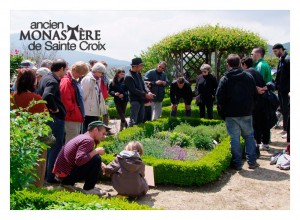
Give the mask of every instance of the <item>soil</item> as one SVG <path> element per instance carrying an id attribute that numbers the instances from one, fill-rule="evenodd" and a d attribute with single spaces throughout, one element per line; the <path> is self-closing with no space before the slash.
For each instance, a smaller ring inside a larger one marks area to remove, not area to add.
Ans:
<path id="1" fill-rule="evenodd" d="M 232 169 L 227 169 L 217 181 L 198 187 L 164 186 L 160 185 L 150 188 L 146 196 L 136 201 L 140 204 L 146 204 L 154 208 L 161 208 L 165 210 L 290 210 L 290 171 L 281 170 L 274 165 L 270 165 L 270 157 L 274 152 L 285 149 L 288 144 L 279 132 L 281 127 L 271 129 L 271 136 L 270 151 L 261 151 L 261 156 L 257 161 L 261 166 L 253 170 L 248 169 L 246 160 L 241 171 L 236 171 Z M 117 193 L 108 182 L 102 182 L 95 186 L 109 192 L 114 197 Z M 118 132 L 119 124 L 119 120 L 111 120 L 110 125 L 114 132 Z"/>

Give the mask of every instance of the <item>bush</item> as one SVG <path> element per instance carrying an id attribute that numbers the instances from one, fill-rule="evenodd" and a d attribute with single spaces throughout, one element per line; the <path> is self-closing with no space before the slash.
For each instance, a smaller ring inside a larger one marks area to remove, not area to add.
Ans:
<path id="1" fill-rule="evenodd" d="M 128 203 L 127 199 L 112 198 L 108 199 L 100 198 L 96 195 L 86 195 L 80 192 L 75 192 L 71 193 L 66 191 L 51 190 L 43 189 L 37 189 L 33 190 L 27 190 L 17 191 L 10 196 L 10 210 L 54 210 L 52 209 L 60 210 L 148 210 L 153 209 L 146 205 L 140 205 L 136 202 L 132 202 Z"/>
<path id="2" fill-rule="evenodd" d="M 37 175 L 34 171 L 40 157 L 42 153 L 48 146 L 43 143 L 39 140 L 41 137 L 46 136 L 51 133 L 51 129 L 46 123 L 51 120 L 48 112 L 32 114 L 26 111 L 35 104 L 45 102 L 43 101 L 33 101 L 26 110 L 22 108 L 10 111 L 10 186 L 11 192 L 18 190 L 24 189 L 26 187 L 31 187 L 33 182 L 37 179 Z"/>
<path id="3" fill-rule="evenodd" d="M 155 184 L 172 184 L 184 186 L 192 186 L 196 185 L 198 186 L 217 180 L 223 171 L 229 167 L 231 159 L 230 144 L 229 136 L 225 138 L 211 151 L 208 153 L 199 152 L 204 156 L 195 161 L 185 161 L 166 159 L 159 159 L 152 156 L 143 156 L 142 158 L 145 164 L 149 165 L 154 167 Z M 211 120 L 195 118 L 190 118 L 171 117 L 169 118 L 159 118 L 156 122 L 161 122 L 165 125 L 162 126 L 163 130 L 167 130 L 183 122 L 193 124 L 193 126 L 204 125 L 216 125 L 222 122 L 218 120 Z M 106 164 L 110 162 L 114 159 L 114 155 L 110 154 L 102 155 L 103 162 Z M 137 129 L 138 132 L 142 132 L 137 128 L 141 128 L 144 126 L 139 124 L 139 127 L 135 126 L 131 129 Z M 192 155 L 193 151 L 188 152 L 188 156 Z M 150 128 L 150 124 L 155 122 L 149 122 L 147 126 Z M 126 134 L 126 128 L 124 131 L 120 132 Z M 154 128 L 152 134 L 154 133 Z"/>

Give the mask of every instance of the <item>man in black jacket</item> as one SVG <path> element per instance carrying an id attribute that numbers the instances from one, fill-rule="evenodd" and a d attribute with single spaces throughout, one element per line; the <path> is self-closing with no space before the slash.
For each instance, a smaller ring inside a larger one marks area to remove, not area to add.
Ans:
<path id="1" fill-rule="evenodd" d="M 170 116 L 176 116 L 177 114 L 177 107 L 181 98 L 184 100 L 186 112 L 186 116 L 190 117 L 191 115 L 191 104 L 193 97 L 191 86 L 187 80 L 186 81 L 184 77 L 180 77 L 176 80 L 175 80 L 171 83 L 170 90 L 171 108 L 172 108 Z"/>
<path id="2" fill-rule="evenodd" d="M 282 44 L 275 44 L 272 49 L 273 49 L 273 53 L 279 58 L 279 61 L 277 69 L 276 77 L 275 82 L 276 80 L 276 87 L 278 90 L 278 97 L 280 102 L 280 106 L 281 112 L 283 116 L 283 130 L 282 135 L 286 135 L 288 123 L 287 124 L 289 113 L 289 103 L 290 81 L 290 57 L 286 51 Z"/>
<path id="3" fill-rule="evenodd" d="M 240 143 L 240 134 L 245 141 L 245 148 L 246 158 L 250 169 L 256 169 L 259 165 L 256 161 L 256 146 L 254 138 L 254 133 L 252 123 L 252 113 L 257 97 L 257 91 L 254 79 L 249 73 L 243 71 L 240 67 L 240 57 L 236 54 L 230 54 L 227 58 L 227 64 L 228 70 L 221 79 L 218 86 L 216 94 L 218 109 L 222 111 L 225 118 L 226 126 L 228 132 L 230 136 L 230 145 L 232 157 L 232 167 L 238 170 L 242 169 L 242 151 Z"/>
<path id="4" fill-rule="evenodd" d="M 142 78 L 140 71 L 141 71 L 143 67 L 143 63 L 141 58 L 134 58 L 133 60 L 132 58 L 131 68 L 128 74 L 126 74 L 124 81 L 125 85 L 127 88 L 129 92 L 130 108 L 130 116 L 129 127 L 131 127 L 137 124 L 143 123 L 144 119 L 145 109 L 144 104 L 146 99 L 153 99 L 154 95 L 149 90 L 145 84 Z"/>
<path id="5" fill-rule="evenodd" d="M 60 91 L 59 86 L 61 78 L 63 78 L 66 73 L 68 66 L 66 62 L 62 59 L 58 59 L 53 62 L 51 68 L 51 72 L 43 76 L 39 83 L 38 92 L 47 103 L 46 104 L 51 117 L 53 118 L 53 122 L 49 122 L 49 126 L 51 127 L 53 135 L 55 136 L 56 140 L 55 144 L 47 150 L 46 173 L 46 181 L 49 183 L 57 183 L 52 172 L 53 167 L 58 154 L 64 143 L 64 135 L 65 119 L 66 111 L 61 99 Z"/>

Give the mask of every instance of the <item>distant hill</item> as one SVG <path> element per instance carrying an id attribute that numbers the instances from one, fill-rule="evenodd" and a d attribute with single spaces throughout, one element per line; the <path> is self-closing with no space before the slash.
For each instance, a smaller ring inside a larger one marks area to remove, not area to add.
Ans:
<path id="1" fill-rule="evenodd" d="M 287 51 L 289 52 L 290 50 L 290 42 L 286 42 L 288 43 L 284 43 L 282 44 Z M 268 54 L 273 54 L 273 53 L 272 49 L 273 45 L 269 45 L 268 43 Z"/>
<path id="2" fill-rule="evenodd" d="M 116 68 L 123 68 L 127 71 L 130 67 L 130 62 L 128 61 L 120 60 L 116 59 L 106 56 L 93 54 L 80 51 L 74 51 L 66 50 L 64 51 L 58 51 L 56 55 L 57 58 L 62 58 L 64 59 L 71 65 L 77 61 L 83 61 L 87 62 L 92 59 L 99 60 L 97 61 L 103 60 L 107 63 L 109 68 L 115 67 Z M 10 37 L 10 46 L 11 50 L 16 49 L 18 49 L 22 54 L 22 50 L 23 44 L 28 44 L 28 42 L 24 41 L 21 42 L 19 39 L 19 34 L 11 34 Z"/>

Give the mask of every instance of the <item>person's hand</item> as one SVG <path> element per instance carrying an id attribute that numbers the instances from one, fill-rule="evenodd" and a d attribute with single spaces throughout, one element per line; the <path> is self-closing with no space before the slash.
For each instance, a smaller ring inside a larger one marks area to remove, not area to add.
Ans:
<path id="1" fill-rule="evenodd" d="M 121 93 L 117 92 L 116 91 L 115 96 L 118 96 L 118 98 L 120 94 Z"/>
<path id="2" fill-rule="evenodd" d="M 58 107 L 56 110 L 49 109 L 49 112 L 52 113 L 58 113 L 59 111 Z"/>
<path id="3" fill-rule="evenodd" d="M 119 94 L 119 98 L 123 99 L 122 98 L 125 96 L 123 94 Z"/>
<path id="4" fill-rule="evenodd" d="M 154 94 L 150 92 L 146 94 L 146 98 L 149 99 L 153 99 L 155 95 L 156 94 Z"/>
<path id="5" fill-rule="evenodd" d="M 101 166 L 101 167 L 103 174 L 104 176 L 105 174 L 105 170 L 106 166 L 102 161 Z"/>
<path id="6" fill-rule="evenodd" d="M 105 153 L 105 152 L 104 148 L 100 147 L 101 148 L 97 148 L 95 149 L 97 154 L 102 155 L 106 154 Z"/>
<path id="7" fill-rule="evenodd" d="M 171 108 L 174 112 L 177 108 L 177 104 L 172 104 L 171 107 Z"/>

